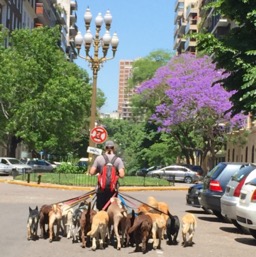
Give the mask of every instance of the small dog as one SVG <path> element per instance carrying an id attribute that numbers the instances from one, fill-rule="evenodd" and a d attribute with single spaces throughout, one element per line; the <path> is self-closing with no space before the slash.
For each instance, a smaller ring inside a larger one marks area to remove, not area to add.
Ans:
<path id="1" fill-rule="evenodd" d="M 61 226 L 62 212 L 60 206 L 58 204 L 54 204 L 53 203 L 52 208 L 49 213 L 49 240 L 50 244 L 52 242 L 54 237 L 57 238 L 58 238 Z M 54 227 L 55 223 L 57 225 L 56 234 L 54 234 Z"/>
<path id="2" fill-rule="evenodd" d="M 171 215 L 169 212 L 169 217 L 167 221 L 166 227 L 167 243 L 169 245 L 175 244 L 176 245 L 178 244 L 177 237 L 179 232 L 180 226 L 180 222 L 178 216 L 174 215 Z"/>
<path id="3" fill-rule="evenodd" d="M 32 240 L 38 239 L 37 233 L 39 221 L 39 212 L 38 207 L 37 205 L 35 209 L 31 209 L 31 207 L 29 207 L 29 214 L 27 222 L 27 240 L 29 240 L 34 239 Z"/>
<path id="4" fill-rule="evenodd" d="M 61 229 L 63 236 L 66 236 L 68 239 L 71 238 L 72 230 L 72 217 L 74 212 L 73 208 L 70 205 L 66 204 L 61 204 L 63 203 L 59 204 L 60 207 L 62 212 Z"/>
<path id="5" fill-rule="evenodd" d="M 95 251 L 97 247 L 97 243 L 99 242 L 99 245 L 100 249 L 104 249 L 105 241 L 107 235 L 109 239 L 108 227 L 109 217 L 107 212 L 102 210 L 98 212 L 93 216 L 92 221 L 91 229 L 87 234 L 88 237 L 89 235 L 92 239 L 92 250 Z"/>
<path id="6" fill-rule="evenodd" d="M 142 213 L 135 217 L 134 222 L 132 226 L 128 231 L 129 234 L 134 238 L 135 244 L 136 246 L 134 251 L 136 252 L 140 251 L 139 245 L 141 244 L 141 249 L 143 253 L 146 253 L 148 246 L 148 241 L 151 234 L 151 233 L 153 222 L 150 216 L 146 214 Z"/>
<path id="7" fill-rule="evenodd" d="M 182 231 L 183 243 L 182 243 L 184 247 L 188 246 L 192 246 L 193 244 L 193 238 L 197 222 L 195 216 L 192 214 L 188 213 L 184 215 L 182 219 Z M 187 234 L 188 236 L 188 241 L 187 238 Z"/>

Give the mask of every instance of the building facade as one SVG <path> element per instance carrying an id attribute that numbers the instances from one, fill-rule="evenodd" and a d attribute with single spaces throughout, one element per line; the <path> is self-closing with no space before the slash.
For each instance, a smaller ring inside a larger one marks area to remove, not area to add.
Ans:
<path id="1" fill-rule="evenodd" d="M 130 77 L 132 73 L 132 65 L 133 61 L 131 60 L 121 60 L 119 64 L 119 78 L 118 99 L 118 109 L 119 117 L 122 119 L 127 120 L 131 119 L 132 115 L 131 108 L 131 98 L 133 94 L 133 90 L 128 88 L 128 80 Z"/>

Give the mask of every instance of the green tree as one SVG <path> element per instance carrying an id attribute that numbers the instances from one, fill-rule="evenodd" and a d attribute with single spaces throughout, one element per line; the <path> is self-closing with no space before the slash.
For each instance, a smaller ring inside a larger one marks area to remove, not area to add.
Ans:
<path id="1" fill-rule="evenodd" d="M 213 56 L 218 68 L 224 68 L 229 74 L 229 76 L 223 80 L 224 86 L 227 90 L 236 90 L 236 92 L 231 98 L 233 105 L 232 110 L 233 114 L 240 113 L 241 111 L 250 112 L 254 114 L 256 113 L 256 93 L 255 89 L 256 85 L 256 52 L 255 48 L 256 44 L 256 0 L 238 0 L 234 1 L 230 0 L 216 0 L 218 1 L 213 1 L 205 8 L 214 8 L 216 13 L 235 22 L 237 26 L 233 28 L 226 34 L 217 38 L 211 34 L 200 34 L 195 36 L 198 40 L 198 50 Z"/>
<path id="2" fill-rule="evenodd" d="M 16 30 L 11 33 L 9 40 L 10 47 L 0 47 L 0 89 L 1 93 L 0 98 L 1 110 L 0 114 L 1 122 L 1 140 L 6 144 L 8 156 L 15 156 L 16 145 L 23 140 L 32 150 L 43 150 L 49 153 L 57 152 L 62 153 L 72 150 L 72 144 L 79 139 L 84 132 L 84 128 L 88 132 L 88 125 L 85 120 L 89 116 L 91 91 L 88 74 L 73 63 L 67 61 L 64 54 L 60 49 L 58 45 L 60 34 L 58 27 L 52 28 L 43 27 L 30 30 Z M 2 33 L 0 39 L 5 40 Z"/>

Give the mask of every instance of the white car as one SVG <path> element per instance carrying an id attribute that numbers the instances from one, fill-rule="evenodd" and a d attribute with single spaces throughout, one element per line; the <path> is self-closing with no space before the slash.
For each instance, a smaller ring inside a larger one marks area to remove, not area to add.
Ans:
<path id="1" fill-rule="evenodd" d="M 237 171 L 231 178 L 226 187 L 225 192 L 221 198 L 220 200 L 221 206 L 221 214 L 225 217 L 229 219 L 238 229 L 242 229 L 243 230 L 236 220 L 236 206 L 239 200 L 240 193 L 243 185 L 247 182 L 256 177 L 256 166 L 252 164 L 253 165 L 246 166 Z"/>
<path id="2" fill-rule="evenodd" d="M 252 236 L 256 239 L 256 178 L 255 178 L 250 181 L 244 184 L 244 186 L 242 187 L 240 195 L 239 200 L 236 207 L 236 214 L 237 222 L 242 226 L 248 228 Z"/>
<path id="3" fill-rule="evenodd" d="M 0 164 L 0 174 L 3 175 L 11 175 L 12 173 L 13 168 L 8 165 L 1 163 Z"/>
<path id="4" fill-rule="evenodd" d="M 8 165 L 11 169 L 12 167 L 12 174 L 9 175 L 15 175 L 17 173 L 19 174 L 30 173 L 32 172 L 32 168 L 28 165 L 23 163 L 19 160 L 15 158 L 11 157 L 0 157 L 0 163 L 2 163 Z"/>
<path id="5" fill-rule="evenodd" d="M 190 169 L 184 166 L 178 165 L 171 165 L 157 170 L 149 171 L 146 176 L 148 177 L 152 177 L 163 178 L 171 181 L 176 180 L 174 181 L 179 181 L 187 183 L 193 183 L 199 181 L 200 178 L 197 172 L 193 171 Z"/>

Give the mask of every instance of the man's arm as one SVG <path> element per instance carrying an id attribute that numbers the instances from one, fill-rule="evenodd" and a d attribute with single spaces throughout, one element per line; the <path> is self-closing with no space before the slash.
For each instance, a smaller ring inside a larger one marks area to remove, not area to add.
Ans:
<path id="1" fill-rule="evenodd" d="M 97 168 L 93 166 L 92 166 L 89 171 L 90 176 L 91 175 L 95 175 L 97 170 Z"/>
<path id="2" fill-rule="evenodd" d="M 122 168 L 118 170 L 119 176 L 121 178 L 122 178 L 126 175 L 125 174 L 124 168 Z"/>

